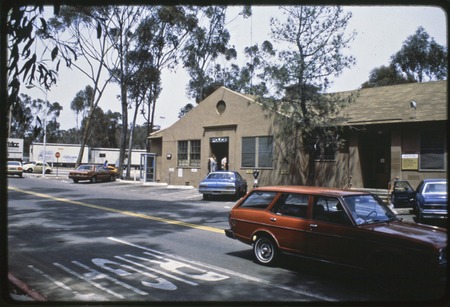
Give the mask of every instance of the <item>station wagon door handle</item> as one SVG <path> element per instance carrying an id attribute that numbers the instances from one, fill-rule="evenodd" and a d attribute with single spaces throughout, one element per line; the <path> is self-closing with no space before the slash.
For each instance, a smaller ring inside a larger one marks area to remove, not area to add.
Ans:
<path id="1" fill-rule="evenodd" d="M 310 224 L 309 227 L 310 225 L 310 229 L 317 228 L 318 227 L 317 224 Z"/>
<path id="2" fill-rule="evenodd" d="M 275 222 L 276 222 L 277 219 L 272 217 L 271 219 L 270 217 L 270 221 Z"/>

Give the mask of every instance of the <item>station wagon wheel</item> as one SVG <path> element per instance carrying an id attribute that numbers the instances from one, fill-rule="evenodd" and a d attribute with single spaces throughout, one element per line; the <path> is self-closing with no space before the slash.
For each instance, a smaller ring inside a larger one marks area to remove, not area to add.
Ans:
<path id="1" fill-rule="evenodd" d="M 97 181 L 97 180 L 96 176 L 93 176 L 90 181 L 92 182 L 90 183 L 96 183 Z"/>
<path id="2" fill-rule="evenodd" d="M 264 265 L 274 265 L 278 257 L 278 248 L 275 243 L 272 239 L 264 236 L 261 237 L 257 238 L 256 242 L 254 243 L 253 248 L 254 254 L 257 262 Z"/>

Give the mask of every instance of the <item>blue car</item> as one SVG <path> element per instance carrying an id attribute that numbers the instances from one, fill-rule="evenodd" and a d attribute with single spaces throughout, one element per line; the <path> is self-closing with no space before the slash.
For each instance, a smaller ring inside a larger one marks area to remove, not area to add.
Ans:
<path id="1" fill-rule="evenodd" d="M 208 174 L 204 180 L 200 183 L 199 188 L 199 192 L 203 195 L 203 199 L 208 199 L 212 196 L 229 195 L 239 198 L 247 193 L 247 183 L 238 172 L 234 171 L 216 171 Z"/>
<path id="2" fill-rule="evenodd" d="M 415 208 L 417 211 L 417 216 L 419 221 L 420 221 L 426 218 L 447 218 L 448 211 L 447 210 L 447 205 L 448 201 L 447 194 L 447 179 L 424 179 L 418 186 L 416 190 L 415 197 Z"/>

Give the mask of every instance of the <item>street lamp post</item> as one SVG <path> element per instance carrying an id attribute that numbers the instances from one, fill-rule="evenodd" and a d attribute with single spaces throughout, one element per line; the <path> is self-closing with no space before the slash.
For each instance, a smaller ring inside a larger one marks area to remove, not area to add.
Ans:
<path id="1" fill-rule="evenodd" d="M 34 86 L 36 85 L 27 85 L 26 87 L 29 89 L 36 88 L 43 92 L 45 96 L 44 106 L 45 105 L 43 120 L 43 127 L 44 131 L 43 142 L 43 159 L 42 172 L 42 176 L 46 177 L 45 176 L 46 168 L 46 127 L 47 107 L 47 102 L 48 92 L 46 89 L 45 92 L 41 88 Z"/>

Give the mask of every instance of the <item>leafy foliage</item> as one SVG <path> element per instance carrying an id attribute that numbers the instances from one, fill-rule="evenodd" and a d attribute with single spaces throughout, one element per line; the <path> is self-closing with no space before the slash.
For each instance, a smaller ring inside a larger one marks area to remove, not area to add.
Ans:
<path id="1" fill-rule="evenodd" d="M 383 86 L 415 82 L 415 79 L 409 79 L 403 76 L 397 69 L 393 64 L 388 66 L 382 66 L 373 69 L 370 73 L 369 80 L 361 85 L 362 88 L 367 88 L 372 87 Z"/>
<path id="2" fill-rule="evenodd" d="M 430 37 L 423 27 L 419 27 L 416 31 L 415 34 L 407 38 L 400 51 L 393 55 L 391 59 L 392 65 L 394 65 L 404 73 L 408 79 L 413 79 L 419 82 L 437 80 L 444 80 L 447 76 L 447 49 L 444 47 L 436 43 L 434 39 Z"/>
<path id="3" fill-rule="evenodd" d="M 404 42 L 401 50 L 392 56 L 390 62 L 389 66 L 383 66 L 373 69 L 370 73 L 369 80 L 362 84 L 362 88 L 419 82 L 439 80 L 445 80 L 447 77 L 447 48 L 436 43 L 426 32 L 423 27 L 419 27 L 416 31 L 414 35 L 409 36 Z"/>
<path id="4" fill-rule="evenodd" d="M 183 63 L 191 78 L 187 88 L 188 96 L 194 98 L 197 104 L 205 98 L 204 91 L 205 87 L 214 81 L 209 75 L 212 71 L 212 64 L 220 55 L 224 55 L 227 59 L 236 58 L 236 51 L 228 47 L 228 43 L 230 39 L 230 35 L 228 31 L 225 27 L 226 12 L 227 6 L 210 6 L 200 9 L 200 12 L 206 20 L 201 17 L 200 18 L 204 25 L 200 25 L 194 28 L 187 43 L 183 49 Z"/>
<path id="5" fill-rule="evenodd" d="M 37 81 L 47 90 L 57 82 L 57 72 L 59 68 L 59 61 L 54 68 L 49 68 L 47 59 L 39 58 L 36 48 L 38 40 L 37 31 L 45 32 L 47 28 L 47 23 L 45 19 L 41 17 L 44 9 L 43 5 L 39 5 L 32 7 L 21 6 L 17 3 L 12 5 L 6 17 L 6 25 L 8 38 L 7 45 L 9 55 L 7 63 L 8 83 L 8 106 L 12 106 L 19 99 L 19 95 L 21 82 L 32 84 Z M 47 47 L 46 51 L 51 49 L 50 60 L 54 61 L 58 52 L 58 47 Z M 57 12 L 60 6 L 54 6 Z"/>
<path id="6" fill-rule="evenodd" d="M 285 149 L 286 159 L 295 164 L 294 160 L 300 148 L 309 157 L 308 168 L 303 176 L 312 181 L 315 173 L 314 161 L 318 154 L 317 148 L 336 147 L 340 139 L 337 126 L 341 119 L 337 117 L 339 109 L 349 103 L 352 98 L 329 94 L 323 95 L 330 85 L 329 77 L 339 75 L 344 69 L 352 66 L 356 60 L 351 56 L 344 54 L 344 50 L 348 48 L 356 33 L 345 34 L 347 24 L 352 15 L 344 12 L 341 7 L 321 6 L 291 6 L 281 7 L 286 17 L 283 21 L 272 17 L 271 22 L 272 37 L 281 50 L 276 50 L 271 42 L 267 41 L 260 46 L 254 46 L 247 51 L 252 54 L 256 65 L 259 69 L 258 77 L 262 80 L 262 85 L 271 95 L 262 101 L 266 106 L 285 115 L 279 123 L 281 128 L 280 137 L 288 144 Z"/>

